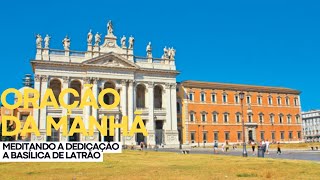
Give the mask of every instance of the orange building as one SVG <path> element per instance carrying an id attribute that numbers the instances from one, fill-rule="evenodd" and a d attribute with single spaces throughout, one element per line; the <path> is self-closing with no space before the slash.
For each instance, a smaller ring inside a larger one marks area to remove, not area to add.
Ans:
<path id="1" fill-rule="evenodd" d="M 33 116 L 33 108 L 31 103 L 30 102 L 28 108 L 24 108 L 23 105 L 24 105 L 24 101 L 22 100 L 22 102 L 18 108 L 12 110 L 5 107 L 1 106 L 0 111 L 0 123 L 2 123 L 2 117 L 5 116 L 12 116 L 17 117 L 20 122 L 21 127 L 20 128 L 20 132 L 24 126 L 25 123 L 28 116 Z M 25 99 L 24 98 L 24 90 L 31 87 L 33 84 L 33 80 L 31 79 L 31 75 L 27 74 L 23 80 L 24 87 L 20 88 L 19 90 L 22 95 L 22 99 Z M 30 133 L 25 136 L 21 136 L 20 133 L 16 136 L 12 136 L 13 140 L 17 140 L 30 141 L 31 139 L 31 135 Z M 10 124 L 12 124 L 13 123 L 13 127 L 16 127 L 15 124 L 11 120 Z M 16 97 L 14 97 L 14 102 L 16 103 L 17 101 Z M 31 94 L 29 98 L 31 98 L 33 97 Z"/>
<path id="2" fill-rule="evenodd" d="M 207 82 L 190 81 L 185 81 L 178 84 L 177 93 L 177 98 L 178 125 L 180 142 L 184 144 L 201 146 L 212 145 L 214 141 L 223 142 L 227 141 L 233 143 L 238 143 L 242 142 L 242 113 L 241 102 L 243 102 L 243 114 L 246 143 L 250 140 L 258 141 L 263 140 L 286 142 L 293 142 L 302 141 L 301 111 L 300 102 L 299 91 L 287 88 L 260 86 Z M 243 101 L 239 95 L 240 91 L 244 93 Z"/>

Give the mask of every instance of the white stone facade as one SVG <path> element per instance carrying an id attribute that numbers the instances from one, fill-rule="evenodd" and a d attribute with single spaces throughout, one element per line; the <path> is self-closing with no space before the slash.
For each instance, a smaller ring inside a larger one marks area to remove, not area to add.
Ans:
<path id="1" fill-rule="evenodd" d="M 311 110 L 313 111 L 303 112 L 302 115 L 302 122 L 303 130 L 305 141 L 311 142 L 314 141 L 319 142 L 320 140 L 320 110 Z"/>
<path id="2" fill-rule="evenodd" d="M 117 38 L 113 33 L 113 27 L 110 21 L 108 24 L 108 34 L 104 37 L 104 41 L 100 46 L 100 34 L 96 34 L 94 44 L 92 41 L 91 29 L 87 38 L 87 51 L 83 52 L 76 51 L 72 51 L 72 42 L 66 37 L 63 41 L 64 50 L 49 49 L 49 42 L 50 38 L 46 39 L 44 49 L 42 46 L 42 39 L 40 35 L 37 36 L 37 49 L 36 58 L 31 61 L 35 76 L 34 88 L 38 90 L 43 98 L 44 93 L 47 88 L 52 88 L 54 92 L 68 88 L 78 87 L 81 96 L 85 90 L 84 84 L 92 84 L 92 88 L 95 98 L 101 90 L 110 86 L 118 91 L 121 99 L 120 104 L 117 108 L 109 110 L 101 108 L 97 109 L 89 107 L 82 109 L 73 109 L 71 115 L 68 117 L 70 122 L 76 115 L 82 117 L 86 126 L 88 117 L 93 116 L 100 120 L 102 116 L 115 115 L 117 123 L 124 116 L 128 116 L 129 128 L 130 128 L 134 119 L 134 114 L 135 110 L 142 110 L 142 117 L 148 132 L 148 136 L 144 137 L 138 134 L 132 137 L 122 137 L 121 131 L 117 129 L 114 137 L 101 137 L 97 131 L 94 137 L 84 137 L 80 135 L 71 140 L 80 141 L 88 140 L 115 141 L 120 141 L 127 145 L 136 145 L 143 141 L 148 145 L 160 144 L 169 147 L 178 147 L 179 143 L 178 138 L 177 123 L 176 100 L 176 77 L 177 73 L 174 59 L 175 53 L 175 49 L 166 49 L 165 55 L 161 58 L 153 58 L 151 52 L 151 46 L 147 50 L 147 57 L 138 57 L 134 55 L 134 41 L 133 37 L 129 37 L 129 42 L 127 47 L 125 37 L 121 38 L 120 47 L 117 43 Z M 67 110 L 63 108 L 56 109 L 51 107 L 41 109 L 34 109 L 34 116 L 41 133 L 40 137 L 33 136 L 31 140 L 46 141 L 51 139 L 45 136 L 46 126 L 46 116 L 50 115 L 54 118 L 59 118 L 67 115 Z M 58 132 L 54 139 L 60 141 L 71 141 L 70 137 L 63 137 L 62 132 Z M 105 101 L 112 101 L 112 97 L 106 97 Z M 71 97 L 65 97 L 66 102 L 71 101 Z"/>

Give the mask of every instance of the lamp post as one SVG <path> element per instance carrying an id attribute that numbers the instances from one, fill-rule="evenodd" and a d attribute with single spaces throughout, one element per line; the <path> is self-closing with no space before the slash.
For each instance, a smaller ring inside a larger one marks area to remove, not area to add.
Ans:
<path id="1" fill-rule="evenodd" d="M 200 140 L 199 142 L 200 130 L 199 132 L 200 125 L 198 125 L 198 147 L 200 147 Z"/>
<path id="2" fill-rule="evenodd" d="M 154 121 L 153 124 L 154 122 L 153 126 L 154 124 L 155 134 L 155 145 L 157 145 L 158 139 L 157 126 L 156 128 L 157 124 L 156 122 L 157 120 L 157 116 L 155 116 L 153 117 Z"/>
<path id="3" fill-rule="evenodd" d="M 243 154 L 242 152 L 243 157 L 247 157 L 246 145 L 245 138 L 245 132 L 244 121 L 243 106 L 244 93 L 242 92 L 240 92 L 239 95 L 241 102 L 241 111 L 242 123 L 242 127 L 243 143 Z"/>
<path id="4" fill-rule="evenodd" d="M 120 142 L 120 140 L 121 136 L 120 138 L 121 135 L 119 130 L 121 129 L 115 129 L 115 133 L 116 131 L 115 136 L 117 136 L 113 139 L 116 140 L 119 142 Z M 119 114 L 116 114 L 115 117 L 115 121 L 118 125 L 119 123 Z"/>
<path id="5" fill-rule="evenodd" d="M 205 140 L 203 139 L 203 145 L 205 149 Z M 201 126 L 203 127 L 203 135 L 205 132 L 204 132 L 204 127 L 206 127 L 204 125 Z M 204 137 L 203 137 L 204 138 Z"/>

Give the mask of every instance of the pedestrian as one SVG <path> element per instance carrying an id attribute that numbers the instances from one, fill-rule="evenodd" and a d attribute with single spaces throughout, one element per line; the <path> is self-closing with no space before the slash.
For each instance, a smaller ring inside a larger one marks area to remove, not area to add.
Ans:
<path id="1" fill-rule="evenodd" d="M 144 146 L 144 144 L 145 143 L 141 142 L 140 143 L 141 150 L 143 150 Z"/>
<path id="2" fill-rule="evenodd" d="M 222 144 L 221 147 L 222 152 L 225 152 L 225 144 Z"/>
<path id="3" fill-rule="evenodd" d="M 280 155 L 281 153 L 280 141 L 279 143 L 278 141 L 277 146 L 277 155 Z"/>
<path id="4" fill-rule="evenodd" d="M 265 143 L 266 147 L 266 154 L 269 154 L 269 148 L 270 144 L 268 140 L 268 138 Z"/>
<path id="5" fill-rule="evenodd" d="M 229 149 L 229 145 L 227 140 L 226 143 L 225 142 L 226 145 L 226 149 L 225 147 L 226 153 Z"/>
<path id="6" fill-rule="evenodd" d="M 252 154 L 255 155 L 255 148 L 256 144 L 252 139 L 251 143 L 252 149 Z"/>
<path id="7" fill-rule="evenodd" d="M 214 143 L 214 154 L 216 154 L 218 149 L 218 144 L 216 140 Z"/>
<path id="8" fill-rule="evenodd" d="M 266 144 L 264 140 L 262 140 L 262 147 L 265 154 L 266 151 Z"/>

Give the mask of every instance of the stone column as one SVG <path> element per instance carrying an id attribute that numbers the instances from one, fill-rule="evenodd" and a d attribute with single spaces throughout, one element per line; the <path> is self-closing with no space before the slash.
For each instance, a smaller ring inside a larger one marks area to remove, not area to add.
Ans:
<path id="1" fill-rule="evenodd" d="M 121 84 L 120 99 L 120 104 L 121 108 L 122 116 L 127 116 L 127 84 L 125 80 L 121 80 Z"/>
<path id="2" fill-rule="evenodd" d="M 177 130 L 177 105 L 176 88 L 176 83 L 173 83 L 171 86 L 171 90 L 170 88 L 171 94 L 171 118 L 172 116 L 171 123 L 172 124 L 171 127 L 172 129 L 170 130 Z"/>
<path id="3" fill-rule="evenodd" d="M 100 47 L 97 45 L 96 44 L 93 48 L 93 56 L 91 57 L 96 57 L 100 55 Z"/>
<path id="4" fill-rule="evenodd" d="M 164 129 L 167 130 L 171 130 L 172 128 L 171 119 L 172 121 L 171 106 L 171 94 L 170 85 L 171 84 L 167 83 L 165 85 L 165 98 L 166 102 L 165 100 L 166 107 L 165 105 L 166 113 L 166 117 Z"/>
<path id="5" fill-rule="evenodd" d="M 39 49 L 37 46 L 36 55 L 35 59 L 38 60 L 42 60 L 42 48 L 40 47 Z"/>
<path id="6" fill-rule="evenodd" d="M 40 141 L 46 141 L 46 123 L 47 111 L 47 107 L 43 107 L 45 108 L 40 109 L 40 113 L 39 128 L 41 135 L 41 137 L 38 137 L 37 140 Z M 41 78 L 41 90 L 40 94 L 41 100 L 42 100 L 47 89 L 48 85 L 48 76 L 44 75 L 42 75 Z"/>
<path id="7" fill-rule="evenodd" d="M 134 92 L 134 80 L 129 80 L 128 93 L 128 127 L 130 130 L 134 119 L 134 99 L 135 101 Z M 129 136 L 126 139 L 126 144 L 129 145 L 136 145 L 135 139 L 135 135 L 131 136 L 133 137 Z"/>
<path id="8" fill-rule="evenodd" d="M 171 84 L 170 91 L 171 96 L 170 100 L 171 106 L 170 105 L 171 113 L 171 120 L 170 118 L 171 127 L 170 131 L 166 131 L 166 145 L 172 147 L 178 147 L 180 142 L 179 141 L 179 135 L 177 125 L 177 105 L 176 88 L 176 83 L 172 83 L 174 84 Z"/>
<path id="9" fill-rule="evenodd" d="M 87 131 L 89 127 L 89 123 L 90 109 L 91 107 L 89 106 L 85 106 L 83 110 L 83 118 L 85 126 L 85 128 Z M 90 78 L 86 77 L 83 80 L 84 83 L 82 91 L 83 93 L 81 94 L 84 94 L 85 91 L 89 89 L 89 87 L 85 85 L 90 85 Z M 82 135 L 80 139 L 83 141 L 87 140 L 85 139 L 87 138 L 83 136 Z M 86 101 L 89 99 L 84 99 L 82 100 Z"/>
<path id="10" fill-rule="evenodd" d="M 41 86 L 40 82 L 41 78 L 41 76 L 37 74 L 35 74 L 34 77 L 34 89 L 38 91 L 39 92 L 39 96 L 41 97 L 40 86 Z M 40 128 L 39 125 L 40 115 L 39 117 L 40 113 L 40 110 L 37 108 L 33 108 L 33 116 L 35 120 L 36 125 L 38 129 Z M 40 106 L 41 99 L 40 97 L 38 103 Z"/>
<path id="11" fill-rule="evenodd" d="M 120 98 L 121 114 L 122 116 L 119 116 L 119 118 L 123 118 L 121 117 L 124 116 L 128 116 L 127 113 L 127 84 L 126 80 L 121 80 L 121 85 Z M 121 137 L 121 140 L 124 145 L 126 143 L 124 139 L 126 137 Z M 123 131 L 121 128 L 121 132 Z"/>
<path id="12" fill-rule="evenodd" d="M 148 120 L 146 126 L 148 133 L 147 141 L 147 145 L 155 145 L 155 130 L 154 113 L 154 84 L 153 82 L 149 82 L 148 85 L 148 93 L 149 99 L 148 97 L 149 107 L 149 115 Z"/>
<path id="13" fill-rule="evenodd" d="M 65 89 L 69 88 L 69 77 L 63 77 L 62 90 Z M 69 125 L 70 113 L 69 115 L 67 111 L 69 111 L 65 108 L 63 108 L 62 111 L 62 117 L 65 116 L 67 116 L 67 121 Z M 63 136 L 62 134 L 63 130 L 61 127 L 60 132 L 60 141 L 68 141 L 68 137 L 67 136 Z M 69 104 L 69 94 L 68 94 L 63 97 L 65 98 L 63 98 L 65 103 Z"/>
<path id="14" fill-rule="evenodd" d="M 93 83 L 92 90 L 94 96 L 98 104 L 98 84 L 97 86 L 99 78 L 92 78 Z M 92 109 L 92 115 L 98 122 L 98 109 L 97 109 L 93 107 L 91 107 Z M 94 129 L 94 140 L 98 141 L 99 139 L 99 131 L 98 133 L 96 126 Z"/>

